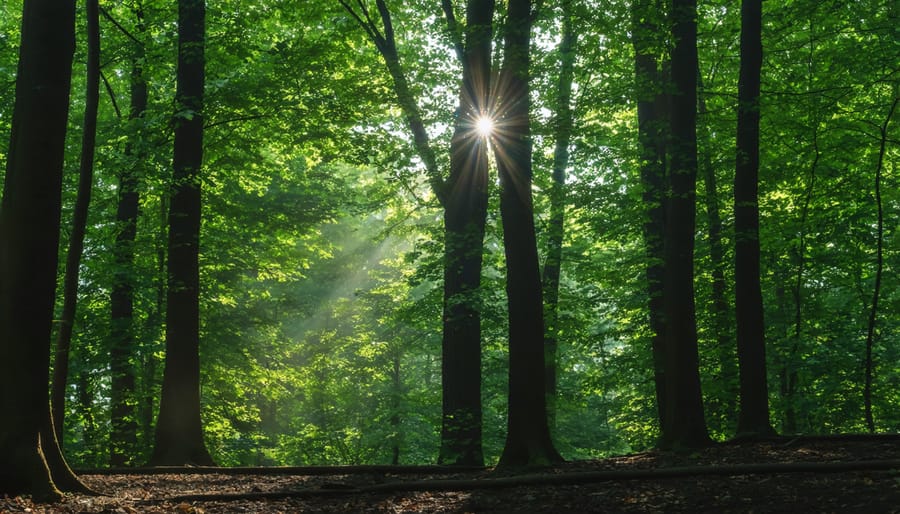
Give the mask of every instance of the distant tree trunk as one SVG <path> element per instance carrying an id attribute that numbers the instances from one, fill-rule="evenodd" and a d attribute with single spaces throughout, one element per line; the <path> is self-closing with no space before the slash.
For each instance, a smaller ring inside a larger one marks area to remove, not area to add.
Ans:
<path id="1" fill-rule="evenodd" d="M 57 273 L 63 163 L 74 44 L 75 3 L 43 0 L 25 0 L 23 10 L 15 102 L 0 218 L 0 378 L 0 494 L 30 494 L 36 501 L 55 501 L 61 497 L 56 482 L 63 488 L 78 483 L 62 457 L 52 426 L 48 385 L 51 327 Z"/>
<path id="2" fill-rule="evenodd" d="M 743 0 L 741 12 L 741 56 L 738 97 L 736 170 L 734 184 L 735 238 L 735 301 L 738 355 L 740 378 L 740 404 L 737 431 L 738 435 L 768 436 L 774 434 L 769 418 L 763 307 L 760 279 L 760 255 L 758 189 L 760 101 L 760 78 L 762 59 L 761 24 L 762 0 Z"/>
<path id="3" fill-rule="evenodd" d="M 724 392 L 721 402 L 727 420 L 731 422 L 737 418 L 737 406 L 735 400 L 739 394 L 736 381 L 738 375 L 734 340 L 732 336 L 730 306 L 727 297 L 727 284 L 725 276 L 726 266 L 725 250 L 722 240 L 722 223 L 719 208 L 719 198 L 715 167 L 713 163 L 709 126 L 703 126 L 702 133 L 698 127 L 698 151 L 702 156 L 702 174 L 704 178 L 706 213 L 708 229 L 708 240 L 712 279 L 711 292 L 714 335 L 720 368 L 718 379 Z M 698 115 L 703 119 L 708 113 L 703 94 L 704 89 L 701 76 L 698 69 Z"/>
<path id="4" fill-rule="evenodd" d="M 72 229 L 68 245 L 63 286 L 63 304 L 55 348 L 51 397 L 51 408 L 55 434 L 61 446 L 63 442 L 65 403 L 65 395 L 68 378 L 69 356 L 77 304 L 80 262 L 82 255 L 93 182 L 93 170 L 99 97 L 100 65 L 100 45 L 99 8 L 96 0 L 87 0 L 86 5 L 87 33 L 87 71 L 85 91 L 85 109 L 84 114 L 78 188 L 72 222 Z"/>
<path id="5" fill-rule="evenodd" d="M 486 142 L 474 128 L 479 116 L 490 114 L 488 100 L 490 91 L 493 0 L 468 0 L 465 39 L 460 57 L 463 69 L 459 101 L 459 109 L 450 149 L 450 176 L 445 186 L 445 239 L 442 374 L 443 395 L 441 445 L 438 462 L 442 464 L 483 466 L 481 384 L 481 336 L 479 298 L 485 225 L 488 199 L 488 164 Z M 452 10 L 447 13 L 452 21 Z"/>
<path id="6" fill-rule="evenodd" d="M 662 72 L 657 62 L 658 46 L 653 40 L 663 29 L 659 2 L 648 0 L 632 1 L 632 41 L 635 53 L 635 84 L 637 104 L 639 151 L 641 155 L 640 177 L 642 188 L 642 203 L 645 210 L 642 232 L 645 248 L 649 322 L 651 333 L 651 346 L 658 417 L 661 427 L 665 425 L 666 404 L 665 383 L 665 361 L 664 282 L 664 252 L 666 172 L 666 119 L 667 103 Z"/>
<path id="7" fill-rule="evenodd" d="M 532 175 L 532 146 L 530 130 L 530 100 L 529 95 L 530 37 L 532 14 L 530 0 L 509 0 L 505 27 L 503 63 L 495 96 L 500 99 L 499 112 L 503 129 L 495 140 L 495 152 L 500 182 L 500 204 L 507 271 L 507 287 L 509 322 L 509 382 L 508 427 L 506 442 L 499 462 L 501 466 L 518 466 L 539 465 L 562 461 L 561 457 L 553 445 L 547 423 L 546 400 L 543 381 L 534 378 L 544 376 L 543 313 L 541 284 L 535 234 L 531 193 Z"/>
<path id="8" fill-rule="evenodd" d="M 166 317 L 166 359 L 154 450 L 150 460 L 151 465 L 214 464 L 204 442 L 200 409 L 199 317 L 199 241 L 201 214 L 200 174 L 203 151 L 203 115 L 205 12 L 204 0 L 180 0 L 178 4 L 179 15 L 178 30 L 179 42 L 176 81 L 176 101 L 174 153 L 173 161 L 174 181 L 169 213 L 167 312 Z"/>
<path id="9" fill-rule="evenodd" d="M 884 213 L 882 201 L 881 188 L 882 175 L 888 135 L 887 127 L 899 102 L 900 98 L 895 98 L 884 122 L 880 128 L 880 143 L 879 156 L 875 174 L 874 184 L 877 216 L 876 251 L 876 270 L 871 309 L 869 314 L 866 344 L 864 399 L 865 417 L 867 427 L 870 433 L 875 433 L 875 424 L 872 409 L 873 351 L 877 310 L 881 287 L 884 262 L 883 255 L 884 233 Z"/>
<path id="10" fill-rule="evenodd" d="M 573 122 L 572 108 L 571 104 L 577 36 L 573 27 L 574 17 L 571 0 L 562 0 L 562 37 L 558 48 L 560 67 L 556 94 L 555 141 L 550 199 L 550 213 L 547 254 L 544 264 L 542 278 L 544 309 L 545 386 L 546 390 L 548 422 L 552 432 L 556 424 L 557 381 L 559 332 L 559 295 L 565 216 L 566 198 L 565 179 L 570 156 L 569 151 Z"/>
<path id="11" fill-rule="evenodd" d="M 391 397 L 390 402 L 391 408 L 390 423 L 392 432 L 391 439 L 391 465 L 400 465 L 402 435 L 401 416 L 401 400 L 403 393 L 403 385 L 401 375 L 401 358 L 400 349 L 396 348 L 392 353 L 391 361 L 392 365 L 391 375 L 392 381 Z"/>
<path id="12" fill-rule="evenodd" d="M 697 10 L 695 0 L 674 0 L 672 4 L 672 35 L 674 42 L 671 61 L 672 84 L 676 96 L 672 102 L 670 122 L 671 149 L 670 196 L 667 207 L 665 240 L 664 311 L 666 325 L 665 372 L 666 414 L 660 444 L 665 447 L 696 447 L 710 443 L 705 423 L 700 381 L 693 279 L 694 236 L 696 216 L 697 141 L 696 137 L 697 83 Z"/>
<path id="13" fill-rule="evenodd" d="M 134 246 L 139 208 L 138 175 L 137 171 L 143 161 L 142 140 L 137 136 L 137 150 L 131 141 L 126 145 L 125 155 L 132 158 L 119 174 L 118 204 L 116 218 L 118 230 L 113 250 L 115 268 L 110 296 L 111 316 L 111 326 L 110 373 L 111 377 L 110 398 L 111 421 L 110 440 L 110 465 L 115 467 L 131 464 L 137 456 L 137 400 L 135 396 L 135 368 L 131 362 L 135 355 L 135 340 L 133 310 L 134 284 Z M 130 106 L 129 118 L 133 124 L 140 123 L 148 102 L 148 91 L 143 72 L 144 49 L 140 44 L 135 44 L 131 75 Z M 139 38 L 143 35 L 144 29 L 142 8 L 138 5 L 135 9 L 137 33 Z M 139 128 L 138 135 L 144 131 Z"/>

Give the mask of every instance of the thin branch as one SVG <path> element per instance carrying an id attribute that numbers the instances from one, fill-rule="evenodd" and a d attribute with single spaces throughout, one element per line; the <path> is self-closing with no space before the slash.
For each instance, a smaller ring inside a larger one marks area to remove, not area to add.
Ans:
<path id="1" fill-rule="evenodd" d="M 107 10 L 101 7 L 100 9 L 100 13 L 126 36 L 138 45 L 142 47 L 144 46 L 144 43 L 139 40 L 118 22 L 109 14 Z"/>
<path id="2" fill-rule="evenodd" d="M 441 4 L 447 20 L 447 24 L 453 46 L 460 62 L 464 62 L 465 51 L 461 33 L 452 5 L 452 0 L 442 0 Z"/>
<path id="3" fill-rule="evenodd" d="M 210 123 L 204 126 L 204 130 L 210 129 L 218 126 L 235 122 L 247 121 L 264 118 L 269 115 L 263 114 L 255 114 L 253 115 L 244 115 L 226 119 Z"/>
<path id="4" fill-rule="evenodd" d="M 369 16 L 368 11 L 362 3 L 362 2 L 358 0 L 358 4 L 360 5 L 363 15 L 361 17 L 346 0 L 338 0 L 339 2 L 344 8 L 357 22 L 359 26 L 363 28 L 372 41 L 380 48 L 384 41 L 384 37 L 381 35 L 376 26 Z"/>
<path id="5" fill-rule="evenodd" d="M 103 82 L 108 95 L 109 95 L 112 104 L 116 114 L 117 118 L 122 118 L 122 114 L 117 102 L 115 93 L 110 83 L 105 75 L 101 70 L 100 75 Z"/>

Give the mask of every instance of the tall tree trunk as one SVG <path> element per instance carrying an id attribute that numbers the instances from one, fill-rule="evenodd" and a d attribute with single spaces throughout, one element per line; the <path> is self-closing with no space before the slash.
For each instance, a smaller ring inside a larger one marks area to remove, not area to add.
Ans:
<path id="1" fill-rule="evenodd" d="M 879 156 L 875 174 L 874 185 L 877 214 L 876 239 L 876 269 L 871 308 L 868 321 L 866 344 L 864 399 L 865 421 L 870 434 L 875 432 L 875 424 L 872 409 L 872 387 L 874 366 L 873 361 L 873 351 L 877 310 L 879 301 L 884 263 L 883 255 L 884 233 L 884 213 L 882 201 L 881 188 L 882 175 L 888 135 L 888 125 L 900 100 L 900 98 L 895 98 L 884 122 L 880 128 L 880 143 Z"/>
<path id="2" fill-rule="evenodd" d="M 569 149 L 573 124 L 572 95 L 577 36 L 573 27 L 574 19 L 572 0 L 562 0 L 562 35 L 558 49 L 560 64 L 559 78 L 557 84 L 555 141 L 550 198 L 550 213 L 547 255 L 544 264 L 542 278 L 544 309 L 545 386 L 546 390 L 548 423 L 552 431 L 556 425 L 556 414 L 559 331 L 559 296 L 566 200 L 565 179 L 570 156 Z"/>
<path id="3" fill-rule="evenodd" d="M 68 378 L 69 356 L 77 304 L 80 262 L 83 252 L 84 240 L 93 184 L 93 170 L 99 97 L 100 65 L 100 45 L 99 8 L 96 0 L 87 0 L 86 5 L 87 33 L 87 71 L 85 91 L 85 109 L 84 114 L 78 188 L 73 216 L 71 233 L 68 245 L 63 286 L 63 304 L 55 348 L 51 395 L 51 409 L 55 434 L 61 446 L 63 441 L 65 404 L 65 395 Z"/>
<path id="4" fill-rule="evenodd" d="M 413 137 L 414 146 L 425 167 L 432 191 L 445 210 L 445 242 L 444 253 L 445 279 L 442 354 L 442 381 L 443 403 L 441 446 L 437 460 L 446 464 L 479 465 L 483 464 L 481 398 L 480 311 L 478 306 L 487 198 L 487 161 L 483 144 L 471 132 L 472 117 L 490 107 L 473 103 L 475 98 L 466 98 L 465 88 L 488 92 L 490 61 L 491 22 L 494 0 L 468 0 L 466 42 L 459 36 L 451 1 L 442 1 L 464 71 L 459 113 L 469 112 L 469 116 L 459 116 L 451 144 L 451 175 L 448 181 L 443 180 L 418 106 L 400 62 L 390 12 L 384 0 L 375 0 L 381 22 L 381 29 L 366 10 L 356 11 L 349 1 L 338 0 L 366 32 L 379 51 L 393 80 L 394 91 Z"/>
<path id="5" fill-rule="evenodd" d="M 137 449 L 137 400 L 135 396 L 135 369 L 132 361 L 135 357 L 135 339 L 133 309 L 134 285 L 134 247 L 139 209 L 138 170 L 143 161 L 142 138 L 143 130 L 140 124 L 148 102 L 148 91 L 143 72 L 144 49 L 140 43 L 136 43 L 132 60 L 129 118 L 137 132 L 137 149 L 130 141 L 124 150 L 129 163 L 120 171 L 116 220 L 118 229 L 113 250 L 115 268 L 110 296 L 111 316 L 111 327 L 110 372 L 111 376 L 110 399 L 111 420 L 110 441 L 110 465 L 115 467 L 130 464 L 135 460 Z M 135 9 L 137 36 L 142 39 L 144 28 L 142 7 L 138 5 Z"/>
<path id="6" fill-rule="evenodd" d="M 23 11 L 16 94 L 0 218 L 0 384 L 0 494 L 30 494 L 37 501 L 53 501 L 61 497 L 54 479 L 58 477 L 61 482 L 77 481 L 63 459 L 53 430 L 49 404 L 49 369 L 51 326 L 57 273 L 63 163 L 74 45 L 75 3 L 44 0 L 25 0 Z"/>
<path id="7" fill-rule="evenodd" d="M 149 461 L 153 465 L 214 464 L 204 443 L 200 407 L 199 318 L 199 241 L 201 218 L 201 171 L 203 151 L 203 115 L 205 12 L 204 0 L 180 0 L 178 6 L 179 15 L 178 30 L 179 39 L 176 84 L 176 103 L 174 153 L 173 159 L 174 181 L 169 211 L 168 276 L 166 323 L 166 359 L 154 451 Z"/>
<path id="8" fill-rule="evenodd" d="M 700 383 L 693 281 L 693 265 L 696 210 L 697 142 L 696 136 L 697 86 L 697 10 L 695 0 L 674 0 L 672 4 L 672 35 L 674 42 L 671 61 L 672 85 L 676 95 L 672 102 L 670 125 L 671 147 L 670 196 L 667 207 L 665 240 L 664 311 L 666 326 L 665 352 L 666 404 L 665 423 L 662 430 L 661 445 L 665 447 L 696 447 L 710 443 L 705 423 Z"/>
<path id="9" fill-rule="evenodd" d="M 461 58 L 463 73 L 460 92 L 458 115 L 450 149 L 450 176 L 445 186 L 445 244 L 442 366 L 442 425 L 439 464 L 483 465 L 481 387 L 481 335 L 479 301 L 483 248 L 488 197 L 488 164 L 486 140 L 474 129 L 480 116 L 489 116 L 488 100 L 490 91 L 493 0 L 468 0 L 465 34 Z M 451 10 L 447 15 L 453 20 Z"/>
<path id="10" fill-rule="evenodd" d="M 760 79 L 762 59 L 761 24 L 762 0 L 743 0 L 741 11 L 741 61 L 738 87 L 737 138 L 736 167 L 734 184 L 735 238 L 735 300 L 738 356 L 740 379 L 740 403 L 737 435 L 765 436 L 774 434 L 769 418 L 763 307 L 760 280 L 760 253 L 758 191 L 760 96 Z"/>
<path id="11" fill-rule="evenodd" d="M 649 323 L 651 331 L 651 345 L 654 381 L 660 427 L 665 426 L 666 405 L 665 382 L 665 331 L 663 294 L 664 272 L 665 199 L 666 183 L 666 120 L 667 102 L 664 86 L 663 74 L 657 62 L 658 47 L 653 40 L 663 29 L 659 2 L 651 0 L 641 0 L 632 2 L 632 42 L 635 53 L 635 87 L 637 100 L 638 134 L 640 158 L 640 177 L 642 188 L 642 203 L 645 210 L 642 232 L 645 248 Z"/>
<path id="12" fill-rule="evenodd" d="M 534 380 L 544 375 L 543 316 L 541 282 L 537 252 L 532 203 L 532 148 L 529 117 L 530 113 L 529 83 L 530 79 L 530 37 L 532 14 L 530 0 L 509 0 L 504 39 L 504 57 L 498 85 L 494 94 L 502 102 L 498 107 L 503 128 L 495 140 L 495 152 L 500 182 L 500 204 L 507 271 L 507 287 L 509 319 L 509 382 L 508 427 L 506 442 L 499 461 L 500 466 L 517 466 L 540 465 L 561 461 L 561 457 L 553 445 L 547 423 L 546 398 L 542 380 Z"/>
<path id="13" fill-rule="evenodd" d="M 719 196 L 715 169 L 712 157 L 712 145 L 709 126 L 699 122 L 698 131 L 698 151 L 702 156 L 702 174 L 704 178 L 705 198 L 709 252 L 712 279 L 711 290 L 713 325 L 715 342 L 719 360 L 720 372 L 718 378 L 724 390 L 723 406 L 725 417 L 730 423 L 737 418 L 737 406 L 735 400 L 740 392 L 735 381 L 738 374 L 734 341 L 731 330 L 730 305 L 727 298 L 727 284 L 725 276 L 726 267 L 725 250 L 722 240 L 722 223 L 719 208 Z M 702 120 L 708 113 L 703 93 L 704 89 L 702 78 L 698 69 L 698 115 Z"/>

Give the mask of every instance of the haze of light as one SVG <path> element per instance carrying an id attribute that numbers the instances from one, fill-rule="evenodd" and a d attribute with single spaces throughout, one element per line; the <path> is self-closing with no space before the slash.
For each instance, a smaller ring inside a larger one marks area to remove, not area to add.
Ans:
<path id="1" fill-rule="evenodd" d="M 486 138 L 491 136 L 494 130 L 494 122 L 490 117 L 486 116 L 480 116 L 476 121 L 475 125 L 476 131 L 480 136 Z"/>

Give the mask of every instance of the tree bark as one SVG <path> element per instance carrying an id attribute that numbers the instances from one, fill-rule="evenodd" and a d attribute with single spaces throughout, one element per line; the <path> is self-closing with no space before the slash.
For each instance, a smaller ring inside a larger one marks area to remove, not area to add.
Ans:
<path id="1" fill-rule="evenodd" d="M 199 241 L 201 218 L 201 171 L 203 151 L 203 115 L 205 12 L 204 0 L 180 0 L 178 6 L 179 15 L 178 30 L 179 39 L 176 84 L 176 101 L 174 154 L 173 158 L 174 180 L 169 210 L 168 275 L 166 322 L 166 358 L 154 450 L 150 460 L 151 465 L 176 465 L 185 464 L 212 465 L 212 459 L 204 443 L 200 409 L 199 314 Z"/>
<path id="2" fill-rule="evenodd" d="M 529 116 L 530 112 L 529 84 L 530 80 L 530 37 L 532 14 L 530 0 L 509 0 L 504 39 L 504 57 L 499 82 L 494 94 L 501 101 L 498 118 L 502 128 L 493 142 L 500 182 L 500 204 L 507 271 L 507 287 L 509 322 L 509 390 L 507 439 L 498 465 L 511 467 L 547 464 L 563 460 L 552 444 L 547 422 L 546 399 L 542 380 L 534 380 L 544 375 L 543 322 L 542 293 L 534 225 L 531 187 L 532 179 L 532 147 Z"/>
<path id="3" fill-rule="evenodd" d="M 488 115 L 491 108 L 488 102 L 490 92 L 492 25 L 495 0 L 468 0 L 462 56 L 462 78 L 459 101 L 459 109 L 450 149 L 450 176 L 445 186 L 445 244 L 442 366 L 442 425 L 439 463 L 472 466 L 483 465 L 482 435 L 480 289 L 483 247 L 488 198 L 488 172 L 487 141 L 474 129 L 479 117 Z"/>
<path id="4" fill-rule="evenodd" d="M 761 23 L 762 0 L 743 0 L 741 11 L 741 58 L 738 88 L 737 138 L 736 167 L 734 184 L 735 238 L 735 301 L 738 359 L 740 382 L 740 402 L 737 431 L 738 436 L 769 436 L 774 434 L 769 418 L 763 307 L 760 279 L 760 256 L 758 188 L 760 100 L 760 79 L 762 60 Z"/>
<path id="5" fill-rule="evenodd" d="M 135 393 L 135 370 L 130 361 L 136 356 L 133 309 L 134 297 L 134 249 L 137 221 L 139 214 L 138 170 L 143 160 L 141 121 L 148 102 L 148 91 L 143 72 L 144 48 L 136 41 L 132 60 L 129 119 L 132 124 L 132 130 L 137 130 L 136 145 L 130 142 L 126 145 L 125 152 L 128 162 L 119 175 L 119 186 L 116 219 L 118 229 L 113 250 L 115 266 L 112 290 L 110 294 L 111 324 L 110 373 L 111 377 L 110 398 L 111 421 L 110 440 L 110 466 L 117 467 L 132 464 L 136 456 L 138 419 L 137 400 Z M 135 8 L 137 38 L 143 36 L 144 28 L 142 7 L 138 4 Z"/>
<path id="6" fill-rule="evenodd" d="M 62 175 L 74 45 L 75 3 L 44 0 L 26 0 L 24 4 L 15 101 L 0 219 L 0 413 L 0 494 L 30 494 L 36 501 L 54 501 L 61 497 L 53 478 L 61 477 L 61 487 L 67 488 L 69 479 L 78 482 L 65 464 L 52 428 L 48 383 L 51 328 L 56 280 L 60 224 Z"/>
<path id="7" fill-rule="evenodd" d="M 664 247 L 664 311 L 666 327 L 665 349 L 666 411 L 660 443 L 664 447 L 699 447 L 710 443 L 705 423 L 700 381 L 693 279 L 694 238 L 696 214 L 697 141 L 696 137 L 697 43 L 696 1 L 691 0 L 674 0 L 672 4 L 672 37 L 675 42 L 671 60 L 672 83 L 675 96 L 672 100 L 670 123 L 671 149 L 670 196 L 667 207 Z"/>

